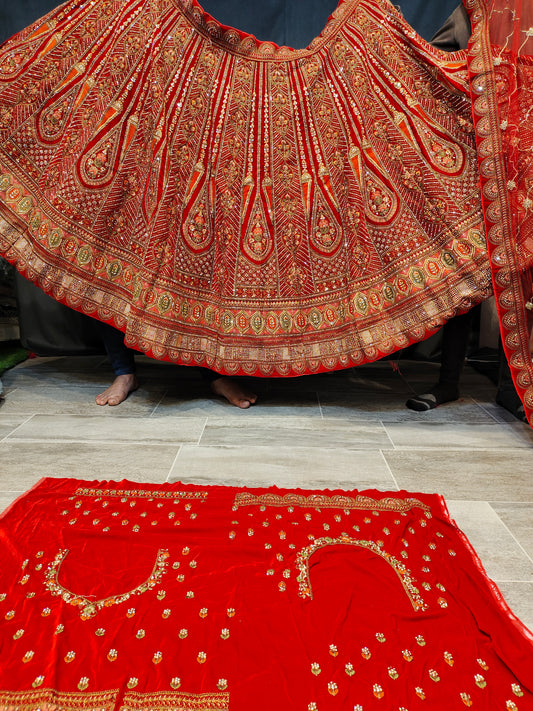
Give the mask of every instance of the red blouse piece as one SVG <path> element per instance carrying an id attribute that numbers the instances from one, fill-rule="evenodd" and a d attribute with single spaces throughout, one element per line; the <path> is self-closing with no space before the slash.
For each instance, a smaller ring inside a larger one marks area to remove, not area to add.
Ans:
<path id="1" fill-rule="evenodd" d="M 443 499 L 435 495 L 396 493 L 231 488 L 46 479 L 17 501 L 0 519 L 0 709 L 62 708 L 66 711 L 106 710 L 258 711 L 415 710 L 483 709 L 487 711 L 531 711 L 533 707 L 533 636 L 508 609 L 495 585 L 487 578 L 466 539 L 449 518 Z"/>

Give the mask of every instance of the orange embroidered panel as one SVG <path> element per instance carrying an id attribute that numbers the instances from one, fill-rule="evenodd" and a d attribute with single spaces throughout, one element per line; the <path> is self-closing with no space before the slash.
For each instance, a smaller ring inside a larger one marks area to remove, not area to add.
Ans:
<path id="1" fill-rule="evenodd" d="M 156 12 L 142 0 L 100 0 L 93 5 L 72 3 L 55 11 L 8 42 L 0 52 L 0 251 L 22 272 L 58 300 L 126 331 L 126 343 L 159 359 L 209 366 L 221 372 L 268 375 L 296 375 L 351 366 L 382 357 L 431 334 L 449 318 L 488 296 L 492 289 L 480 207 L 477 161 L 464 54 L 450 60 L 416 36 L 391 4 L 372 0 L 342 0 L 321 36 L 303 51 L 277 47 L 220 25 L 191 0 L 162 0 Z"/>

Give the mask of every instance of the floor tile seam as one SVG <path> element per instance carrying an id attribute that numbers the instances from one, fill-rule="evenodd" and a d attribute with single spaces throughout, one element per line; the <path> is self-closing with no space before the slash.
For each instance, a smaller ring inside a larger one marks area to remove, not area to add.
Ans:
<path id="1" fill-rule="evenodd" d="M 275 451 L 284 450 L 288 450 L 292 451 L 297 450 L 321 450 L 325 452 L 337 452 L 342 451 L 348 453 L 359 452 L 378 453 L 382 450 L 377 446 L 373 447 L 369 446 L 320 446 L 307 443 L 302 445 L 284 444 L 276 444 Z M 270 444 L 257 444 L 251 445 L 247 443 L 243 444 L 223 444 L 219 442 L 213 443 L 199 441 L 197 444 L 190 442 L 184 442 L 179 444 L 200 448 L 211 449 L 219 448 L 244 450 L 249 449 L 263 448 L 273 449 L 274 445 Z"/>
<path id="2" fill-rule="evenodd" d="M 324 418 L 324 413 L 321 401 L 319 392 L 317 391 L 316 390 L 315 394 L 317 401 L 320 414 L 322 420 L 326 418 Z"/>
<path id="3" fill-rule="evenodd" d="M 380 449 L 379 452 L 381 458 L 385 466 L 388 471 L 390 476 L 396 487 L 397 491 L 400 491 L 400 487 L 396 478 L 390 466 L 385 457 L 383 449 Z M 369 450 L 372 451 L 374 450 Z"/>
<path id="4" fill-rule="evenodd" d="M 202 429 L 197 441 L 197 446 L 200 446 L 201 441 L 207 427 L 209 419 L 208 415 L 205 419 Z"/>
<path id="5" fill-rule="evenodd" d="M 513 423 L 513 420 L 509 420 L 499 419 L 495 416 L 497 414 L 489 411 L 487 408 L 485 403 L 481 403 L 475 400 L 476 404 L 492 419 L 498 424 L 506 424 Z M 515 417 L 515 421 L 519 422 L 518 421 Z M 496 403 L 490 403 L 493 404 L 498 404 Z"/>
<path id="6" fill-rule="evenodd" d="M 504 527 L 515 542 L 518 547 L 526 557 L 529 562 L 533 565 L 533 558 L 526 550 L 520 541 L 513 532 L 507 524 L 499 515 L 493 508 L 490 504 L 488 504 L 493 512 L 497 517 L 503 527 Z"/>
<path id="7" fill-rule="evenodd" d="M 0 444 L 3 443 L 18 430 L 23 426 L 29 422 L 35 415 L 33 414 L 31 415 L 30 415 L 21 423 L 12 430 L 4 437 L 0 439 Z"/>
<path id="8" fill-rule="evenodd" d="M 168 392 L 167 388 L 162 394 L 159 400 L 152 410 L 148 416 L 150 418 L 154 417 L 158 407 L 160 406 L 166 396 Z"/>
<path id="9" fill-rule="evenodd" d="M 495 500 L 491 499 L 486 501 L 490 506 L 494 505 L 516 505 L 514 504 L 523 505 L 533 505 L 533 499 L 530 501 L 508 500 Z M 533 520 L 532 523 L 533 526 Z"/>
<path id="10" fill-rule="evenodd" d="M 463 454 L 470 449 L 476 452 L 481 452 L 485 451 L 488 453 L 492 453 L 498 451 L 511 454 L 517 450 L 521 450 L 525 449 L 524 447 L 508 446 L 504 445 L 491 447 L 483 446 L 485 447 L 451 446 L 447 446 L 444 448 L 440 445 L 434 445 L 436 446 L 420 447 L 410 447 L 407 445 L 398 445 L 394 448 L 400 451 L 401 450 L 414 450 L 419 449 L 422 451 L 439 449 L 444 452 L 454 454 L 459 453 Z"/>
<path id="11" fill-rule="evenodd" d="M 60 417 L 80 417 L 97 418 L 95 417 L 104 418 L 110 421 L 114 418 L 118 420 L 130 419 L 139 420 L 146 419 L 151 416 L 149 411 L 135 415 L 131 413 L 121 414 L 115 411 L 112 415 L 96 414 L 92 414 L 89 412 L 70 412 L 63 410 L 59 412 L 41 411 L 36 411 L 36 410 L 29 412 L 21 410 L 10 410 L 9 416 L 37 416 L 53 418 Z"/>
<path id="12" fill-rule="evenodd" d="M 182 447 L 182 445 L 180 445 L 176 454 L 169 469 L 165 478 L 164 483 L 171 483 L 169 479 L 172 474 L 175 465 L 179 457 Z"/>
<path id="13" fill-rule="evenodd" d="M 53 378 L 57 378 L 57 382 L 51 384 L 50 380 L 44 382 L 40 381 L 35 382 L 34 378 L 25 378 L 23 382 L 14 384 L 14 386 L 6 385 L 6 380 L 9 384 L 10 378 L 4 378 L 4 385 L 18 389 L 30 386 L 33 390 L 60 390 L 64 391 L 65 387 L 74 386 L 80 390 L 94 390 L 97 388 L 102 388 L 109 387 L 109 383 L 106 379 L 101 382 L 87 382 L 87 380 L 80 381 L 70 379 L 60 378 L 61 373 L 56 373 Z M 51 376 L 47 373 L 43 373 L 43 378 Z"/>
<path id="14" fill-rule="evenodd" d="M 180 446 L 183 444 L 189 444 L 195 441 L 187 442 L 172 440 L 162 440 L 158 441 L 123 439 L 85 439 L 45 438 L 6 438 L 0 441 L 3 444 L 80 444 L 117 445 L 125 445 L 136 446 L 140 444 L 148 446 L 167 446 L 171 445 Z"/>
<path id="15" fill-rule="evenodd" d="M 473 446 L 470 444 L 463 447 L 459 446 L 451 447 L 446 447 L 446 452 L 459 452 L 464 453 L 465 451 L 480 452 L 513 452 L 516 450 L 524 450 L 533 449 L 533 444 L 508 446 L 510 445 L 495 445 L 491 447 L 486 446 Z M 401 452 L 432 451 L 443 451 L 443 447 L 442 444 L 436 444 L 432 446 L 419 447 L 406 445 L 394 445 L 394 450 Z"/>

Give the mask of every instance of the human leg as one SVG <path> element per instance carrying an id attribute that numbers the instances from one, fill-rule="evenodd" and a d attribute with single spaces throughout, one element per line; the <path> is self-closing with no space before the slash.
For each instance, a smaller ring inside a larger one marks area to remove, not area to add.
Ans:
<path id="1" fill-rule="evenodd" d="M 457 400 L 459 396 L 459 383 L 462 370 L 464 365 L 474 312 L 472 310 L 455 317 L 446 323 L 443 328 L 441 359 L 441 364 L 438 381 L 428 392 L 409 398 L 406 403 L 407 408 L 417 411 L 427 411 L 447 402 Z"/>
<path id="2" fill-rule="evenodd" d="M 96 403 L 101 406 L 105 405 L 116 406 L 125 400 L 129 394 L 137 389 L 138 385 L 135 369 L 134 351 L 125 346 L 123 333 L 106 323 L 100 323 L 99 327 L 106 351 L 115 375 L 113 383 L 105 390 L 96 397 Z"/>
<path id="3" fill-rule="evenodd" d="M 241 386 L 240 382 L 228 376 L 221 375 L 212 370 L 205 368 L 201 368 L 202 378 L 210 384 L 211 391 L 215 394 L 225 398 L 229 403 L 242 409 L 247 409 L 256 402 L 257 398 L 256 394 Z"/>

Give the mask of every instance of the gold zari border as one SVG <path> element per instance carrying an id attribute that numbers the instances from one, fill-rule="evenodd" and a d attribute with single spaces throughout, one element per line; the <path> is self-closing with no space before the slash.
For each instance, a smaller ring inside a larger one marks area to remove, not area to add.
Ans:
<path id="1" fill-rule="evenodd" d="M 308 496 L 290 493 L 285 495 L 271 494 L 256 495 L 248 492 L 242 492 L 235 495 L 234 506 L 238 507 L 243 506 L 257 505 L 277 507 L 289 507 L 294 506 L 312 508 L 338 508 L 352 510 L 371 510 L 390 511 L 403 513 L 414 508 L 420 508 L 429 513 L 431 507 L 415 498 L 398 499 L 390 497 L 378 499 L 360 495 L 353 497 L 342 495 L 336 495 L 312 494 Z"/>
<path id="2" fill-rule="evenodd" d="M 53 596 L 60 597 L 67 604 L 80 607 L 80 618 L 85 620 L 95 616 L 101 609 L 127 601 L 134 595 L 140 595 L 155 587 L 160 581 L 166 570 L 168 563 L 169 553 L 167 549 L 158 549 L 156 560 L 149 578 L 130 591 L 98 600 L 92 600 L 80 594 L 76 594 L 60 584 L 58 578 L 60 568 L 69 552 L 69 549 L 62 549 L 55 557 L 53 561 L 48 567 L 45 574 L 45 587 Z"/>
<path id="3" fill-rule="evenodd" d="M 309 563 L 311 556 L 318 550 L 329 546 L 346 545 L 365 548 L 378 555 L 390 565 L 396 573 L 415 611 L 427 611 L 428 606 L 421 596 L 410 571 L 405 564 L 387 552 L 380 546 L 373 541 L 354 539 L 347 536 L 342 536 L 338 538 L 331 538 L 327 537 L 315 540 L 312 544 L 301 550 L 297 556 L 296 563 L 299 573 L 297 579 L 299 586 L 299 595 L 303 598 L 313 598 L 310 576 Z"/>
<path id="4" fill-rule="evenodd" d="M 153 491 L 140 489 L 128 490 L 108 489 L 86 488 L 79 488 L 73 494 L 77 496 L 98 497 L 134 498 L 151 499 L 190 499 L 203 501 L 207 499 L 208 495 L 207 491 L 188 492 L 180 491 L 169 491 L 155 490 Z"/>
<path id="5" fill-rule="evenodd" d="M 0 691 L 0 711 L 50 711 L 111 711 L 115 710 L 118 694 L 118 690 L 103 691 L 87 693 L 75 692 L 61 692 L 49 688 L 30 691 Z"/>
<path id="6" fill-rule="evenodd" d="M 138 693 L 132 692 L 125 695 L 120 711 L 166 711 L 170 710 L 175 711 L 229 711 L 229 692 L 219 693 L 193 694 L 182 692 Z"/>
<path id="7" fill-rule="evenodd" d="M 60 692 L 49 688 L 32 691 L 0 691 L 0 711 L 70 711 L 114 711 L 117 706 L 118 690 L 94 692 Z M 118 711 L 188 711 L 229 711 L 229 693 L 194 694 L 182 692 L 166 692 L 145 693 L 127 692 Z"/>

